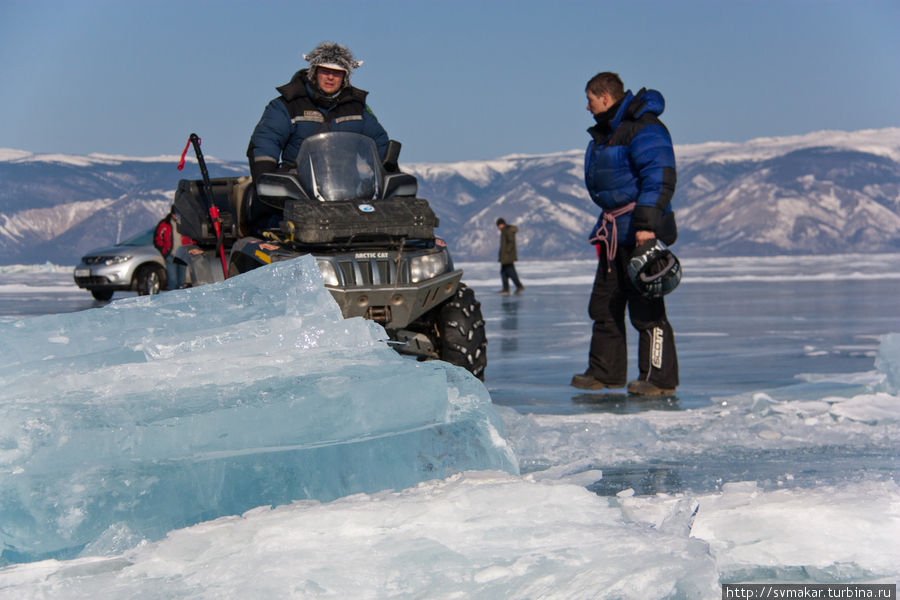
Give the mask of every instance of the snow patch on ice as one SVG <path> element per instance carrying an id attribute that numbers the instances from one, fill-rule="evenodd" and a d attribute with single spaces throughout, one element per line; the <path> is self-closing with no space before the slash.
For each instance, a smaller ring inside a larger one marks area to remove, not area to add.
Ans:
<path id="1" fill-rule="evenodd" d="M 524 470 L 530 471 L 587 460 L 606 466 L 654 463 L 691 462 L 691 457 L 778 450 L 803 448 L 822 451 L 830 447 L 863 448 L 891 448 L 900 437 L 900 396 L 897 392 L 897 379 L 900 362 L 900 335 L 886 335 L 879 350 L 878 372 L 851 377 L 839 376 L 810 379 L 819 384 L 838 383 L 868 385 L 872 391 L 844 396 L 830 394 L 809 398 L 809 390 L 800 398 L 794 398 L 791 388 L 753 393 L 725 399 L 715 405 L 681 411 L 642 412 L 634 414 L 592 413 L 569 415 L 523 415 L 504 407 L 496 408 L 506 423 L 506 432 Z"/>
<path id="2" fill-rule="evenodd" d="M 825 486 L 814 489 L 789 489 L 764 491 L 754 481 L 726 483 L 721 492 L 694 496 L 660 494 L 654 497 L 619 496 L 617 500 L 627 518 L 659 528 L 664 527 L 681 506 L 692 506 L 697 508 L 690 530 L 692 536 L 708 544 L 723 581 L 783 581 L 848 582 L 881 578 L 888 581 L 900 574 L 900 546 L 896 541 L 900 533 L 900 490 L 896 482 L 865 482 L 857 485 Z"/>
<path id="3" fill-rule="evenodd" d="M 0 583 L 11 594 L 51 595 L 65 593 L 67 598 L 138 598 L 150 588 L 160 597 L 228 598 L 267 597 L 353 598 L 398 597 L 460 598 L 706 598 L 718 595 L 718 579 L 708 545 L 681 532 L 633 524 L 620 509 L 577 485 L 529 481 L 496 472 L 467 472 L 438 481 L 424 482 L 403 491 L 353 495 L 324 504 L 308 500 L 274 508 L 265 507 L 172 532 L 162 541 L 143 545 L 107 560 L 87 558 L 62 563 L 50 561 L 0 570 Z"/>

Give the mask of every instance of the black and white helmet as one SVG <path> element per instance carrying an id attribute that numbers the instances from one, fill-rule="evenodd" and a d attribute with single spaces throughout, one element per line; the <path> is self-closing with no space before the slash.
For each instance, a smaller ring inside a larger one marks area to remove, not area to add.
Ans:
<path id="1" fill-rule="evenodd" d="M 628 260 L 626 268 L 629 279 L 640 294 L 648 298 L 660 298 L 674 290 L 679 285 L 682 275 L 682 271 L 679 260 L 664 243 L 659 240 L 654 239 L 637 247 Z"/>

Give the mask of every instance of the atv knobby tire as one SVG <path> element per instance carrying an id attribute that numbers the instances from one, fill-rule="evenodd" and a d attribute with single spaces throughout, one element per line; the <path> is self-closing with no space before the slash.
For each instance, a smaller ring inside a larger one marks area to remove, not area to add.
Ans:
<path id="1" fill-rule="evenodd" d="M 440 358 L 445 361 L 464 368 L 480 379 L 484 379 L 484 372 L 487 362 L 486 348 L 487 342 L 484 322 L 480 303 L 476 300 L 474 292 L 464 284 L 460 284 L 455 294 L 441 306 L 437 316 L 437 326 L 439 338 Z"/>

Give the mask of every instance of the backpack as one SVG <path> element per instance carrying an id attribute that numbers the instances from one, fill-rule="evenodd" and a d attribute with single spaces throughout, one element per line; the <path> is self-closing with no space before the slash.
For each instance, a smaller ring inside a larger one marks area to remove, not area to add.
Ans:
<path id="1" fill-rule="evenodd" d="M 153 240 L 153 245 L 161 253 L 163 257 L 167 257 L 171 253 L 173 245 L 172 234 L 173 236 L 173 229 L 171 219 L 172 216 L 170 212 L 168 215 L 159 221 L 154 231 Z"/>

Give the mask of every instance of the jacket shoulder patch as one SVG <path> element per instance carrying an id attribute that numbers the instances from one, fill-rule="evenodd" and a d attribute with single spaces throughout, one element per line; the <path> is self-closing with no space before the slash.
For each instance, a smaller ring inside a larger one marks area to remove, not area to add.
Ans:
<path id="1" fill-rule="evenodd" d="M 316 110 L 304 110 L 303 114 L 296 116 L 292 118 L 292 123 L 301 122 L 317 122 L 319 123 L 324 122 L 325 119 L 323 114 Z"/>

